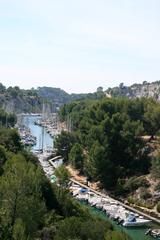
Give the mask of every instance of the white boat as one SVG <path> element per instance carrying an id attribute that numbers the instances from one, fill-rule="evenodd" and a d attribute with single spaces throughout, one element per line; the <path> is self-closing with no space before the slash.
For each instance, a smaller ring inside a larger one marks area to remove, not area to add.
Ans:
<path id="1" fill-rule="evenodd" d="M 75 196 L 75 198 L 81 201 L 85 201 L 88 200 L 88 194 L 79 194 Z"/>
<path id="2" fill-rule="evenodd" d="M 131 213 L 133 214 L 129 214 L 129 215 L 123 223 L 123 226 L 126 227 L 134 227 L 143 226 L 147 225 L 151 223 L 151 220 L 145 219 L 140 217 L 136 217 L 135 214 Z"/>

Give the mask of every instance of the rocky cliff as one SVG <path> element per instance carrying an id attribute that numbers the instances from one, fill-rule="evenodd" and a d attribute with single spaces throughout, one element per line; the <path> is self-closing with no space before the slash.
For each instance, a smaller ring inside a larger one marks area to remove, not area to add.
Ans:
<path id="1" fill-rule="evenodd" d="M 118 86 L 120 87 L 108 88 L 105 93 L 113 97 L 122 97 L 135 98 L 148 97 L 146 98 L 152 97 L 157 100 L 160 100 L 160 81 L 152 82 L 150 83 L 145 81 L 141 84 L 134 84 L 130 86 L 126 86 L 122 83 Z"/>

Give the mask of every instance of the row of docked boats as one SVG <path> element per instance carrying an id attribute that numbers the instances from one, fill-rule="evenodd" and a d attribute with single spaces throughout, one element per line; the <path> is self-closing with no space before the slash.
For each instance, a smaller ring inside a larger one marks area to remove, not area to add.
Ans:
<path id="1" fill-rule="evenodd" d="M 42 151 L 43 152 L 39 151 L 37 151 L 33 153 L 37 156 L 37 157 L 40 164 L 43 169 L 44 172 L 47 178 L 50 179 L 53 174 L 54 170 L 49 161 L 47 160 L 52 156 L 52 152 Z"/>
<path id="2" fill-rule="evenodd" d="M 50 150 L 44 150 L 40 149 L 38 150 L 34 150 L 34 155 L 36 155 L 38 159 L 39 163 L 43 169 L 44 172 L 46 176 L 52 183 L 55 182 L 56 178 L 56 176 L 54 174 L 55 169 L 62 165 L 63 163 L 63 158 L 60 156 L 56 156 L 55 158 L 55 152 Z"/>
<path id="3" fill-rule="evenodd" d="M 102 211 L 111 219 L 117 222 L 117 224 L 120 224 L 125 227 L 132 227 L 145 226 L 150 224 L 151 220 L 146 219 L 138 214 L 132 212 L 128 210 L 124 207 L 117 201 L 113 199 L 108 196 L 107 195 L 103 196 L 97 194 L 89 188 L 84 188 L 77 184 L 76 184 L 72 181 L 71 180 L 69 187 L 69 189 L 74 198 L 80 201 L 84 201 L 91 206 L 96 208 Z M 45 152 L 41 153 L 36 153 L 36 154 L 41 165 L 48 179 L 52 182 L 52 177 L 54 176 L 54 172 L 55 168 L 59 165 L 53 166 L 52 163 L 54 164 L 57 160 L 56 157 L 53 158 L 49 160 L 50 155 L 52 154 Z M 62 164 L 63 162 L 59 163 Z"/>
<path id="4" fill-rule="evenodd" d="M 22 144 L 24 144 L 26 146 L 32 146 L 36 145 L 37 140 L 36 137 L 31 134 L 30 129 L 25 126 L 22 126 L 18 128 L 18 130 L 21 140 Z"/>
<path id="5" fill-rule="evenodd" d="M 132 212 L 128 210 L 117 201 L 113 199 L 108 196 L 102 196 L 97 194 L 88 188 L 83 188 L 79 185 L 78 184 L 72 183 L 70 187 L 69 188 L 72 194 L 76 199 L 80 201 L 84 201 L 91 206 L 96 208 L 102 211 L 111 219 L 117 222 L 117 224 L 120 224 L 125 227 L 132 227 L 145 226 L 150 224 L 152 220 L 146 219 L 138 214 Z"/>
<path id="6" fill-rule="evenodd" d="M 38 125 L 44 127 L 47 133 L 52 137 L 54 137 L 60 133 L 60 131 L 57 126 L 57 124 L 56 117 L 51 118 L 53 119 L 46 119 L 44 120 L 41 118 L 34 122 L 35 125 Z"/>
<path id="7" fill-rule="evenodd" d="M 104 196 L 99 195 L 101 194 L 97 194 L 89 188 L 85 188 L 71 180 L 69 185 L 68 187 L 73 197 L 79 201 L 84 201 L 91 206 L 100 210 L 104 212 L 107 216 L 118 224 L 120 224 L 124 227 L 134 227 L 147 226 L 152 222 L 149 220 L 144 218 L 144 217 L 127 210 L 126 208 L 122 206 L 119 202 L 113 199 L 106 195 Z M 53 183 L 57 182 L 57 178 L 54 174 L 55 168 L 56 168 L 60 165 L 63 164 L 62 158 L 59 157 L 61 156 L 51 157 L 53 156 L 53 152 L 48 151 L 36 151 L 35 153 L 38 158 L 40 165 L 41 165 L 46 176 L 50 181 L 52 183 Z M 146 235 L 149 235 L 159 240 L 160 232 L 157 230 L 148 229 L 148 231 L 146 231 Z"/>

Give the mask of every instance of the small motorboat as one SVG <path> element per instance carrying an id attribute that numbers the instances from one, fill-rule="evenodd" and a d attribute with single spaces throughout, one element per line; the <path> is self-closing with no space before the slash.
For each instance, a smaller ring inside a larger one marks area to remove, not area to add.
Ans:
<path id="1" fill-rule="evenodd" d="M 143 226 L 147 225 L 151 223 L 151 220 L 145 219 L 140 217 L 136 217 L 134 213 L 130 213 L 126 219 L 125 221 L 124 219 L 123 226 L 126 227 L 134 227 Z"/>

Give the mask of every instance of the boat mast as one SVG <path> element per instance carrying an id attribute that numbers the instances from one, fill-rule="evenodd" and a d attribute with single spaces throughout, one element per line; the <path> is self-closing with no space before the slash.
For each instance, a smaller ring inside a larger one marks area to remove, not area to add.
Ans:
<path id="1" fill-rule="evenodd" d="M 42 153 L 44 150 L 44 126 L 42 126 Z"/>

